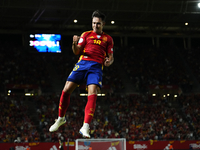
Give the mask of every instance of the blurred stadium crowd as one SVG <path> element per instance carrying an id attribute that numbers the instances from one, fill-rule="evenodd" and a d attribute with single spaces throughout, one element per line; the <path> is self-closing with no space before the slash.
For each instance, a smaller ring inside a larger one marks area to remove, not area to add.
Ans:
<path id="1" fill-rule="evenodd" d="M 106 97 L 98 97 L 96 112 L 90 128 L 92 138 L 125 138 L 128 140 L 188 140 L 200 140 L 200 104 L 200 95 L 193 92 L 194 86 L 194 77 L 199 83 L 200 79 L 200 61 L 198 57 L 198 49 L 185 50 L 180 52 L 173 47 L 163 47 L 157 48 L 150 46 L 140 46 L 132 47 L 115 47 L 115 63 L 108 68 L 104 68 L 103 84 L 109 86 L 109 89 L 104 90 Z M 8 43 L 1 43 L 0 52 L 0 77 L 1 81 L 0 88 L 1 93 L 0 98 L 0 108 L 1 112 L 0 119 L 0 142 L 13 142 L 16 140 L 19 142 L 56 142 L 61 135 L 67 140 L 72 141 L 81 137 L 78 132 L 83 123 L 84 109 L 88 97 L 81 97 L 78 90 L 71 96 L 71 100 L 69 108 L 66 114 L 67 123 L 59 128 L 58 132 L 50 133 L 48 130 L 58 115 L 59 94 L 54 92 L 49 72 L 48 63 L 53 63 L 55 71 L 63 84 L 78 58 L 72 54 L 44 54 L 34 53 L 32 54 L 22 51 L 20 47 L 13 47 Z M 168 96 L 164 97 L 161 93 L 154 96 L 148 91 L 148 85 L 178 85 L 181 90 L 176 98 Z M 7 84 L 21 85 L 19 84 L 37 84 L 40 88 L 35 96 L 28 97 L 23 95 L 18 91 L 7 96 Z M 126 84 L 119 72 L 122 72 L 128 76 L 129 80 L 135 88 L 133 93 L 126 93 Z M 191 77 L 190 73 L 195 75 Z M 188 71 L 187 66 L 191 69 Z M 118 66 L 121 65 L 122 70 Z"/>

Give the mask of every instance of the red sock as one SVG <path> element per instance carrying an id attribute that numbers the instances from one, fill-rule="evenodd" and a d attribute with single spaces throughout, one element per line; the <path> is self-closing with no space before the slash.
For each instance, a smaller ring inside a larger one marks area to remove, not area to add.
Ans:
<path id="1" fill-rule="evenodd" d="M 64 117 L 70 102 L 70 94 L 66 93 L 65 93 L 63 90 L 60 98 L 59 109 L 59 117 Z"/>
<path id="2" fill-rule="evenodd" d="M 91 95 L 90 96 L 89 94 L 88 99 L 85 109 L 85 114 L 84 123 L 86 123 L 90 124 L 94 115 L 95 110 L 96 106 L 96 103 L 97 95 L 95 94 Z"/>

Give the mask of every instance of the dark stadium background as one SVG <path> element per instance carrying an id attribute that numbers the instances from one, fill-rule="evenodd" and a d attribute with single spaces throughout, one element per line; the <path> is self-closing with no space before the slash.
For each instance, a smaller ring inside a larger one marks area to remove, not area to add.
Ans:
<path id="1" fill-rule="evenodd" d="M 78 59 L 78 56 L 73 55 L 71 48 L 73 34 L 79 35 L 85 31 L 91 30 L 91 15 L 94 10 L 98 9 L 107 15 L 104 31 L 113 37 L 115 46 L 114 51 L 115 63 L 108 68 L 104 68 L 103 87 L 100 94 L 106 94 L 98 97 L 97 110 L 91 126 L 91 137 L 96 138 L 124 138 L 128 141 L 145 142 L 152 140 L 156 141 L 165 141 L 172 144 L 178 141 L 184 141 L 189 143 L 184 149 L 188 149 L 191 142 L 198 149 L 200 136 L 200 68 L 200 9 L 197 5 L 199 0 L 100 0 L 75 0 L 71 1 L 63 0 L 0 0 L 0 108 L 1 112 L 0 119 L 0 145 L 7 143 L 13 147 L 17 144 L 31 143 L 54 142 L 58 145 L 58 140 L 62 135 L 66 141 L 74 142 L 77 138 L 81 138 L 78 131 L 82 124 L 84 109 L 87 97 L 79 95 L 86 93 L 85 84 L 76 89 L 71 98 L 71 102 L 66 116 L 69 123 L 64 125 L 55 133 L 48 133 L 49 127 L 57 117 L 57 111 L 60 94 L 67 77 Z M 62 53 L 31 53 L 29 45 L 29 33 L 34 34 L 42 33 L 47 34 L 62 34 L 61 44 Z M 180 149 L 179 145 L 174 144 L 174 149 Z M 79 22 L 74 24 L 74 18 Z M 25 96 L 28 92 L 32 96 Z M 110 23 L 115 20 L 115 24 Z"/>

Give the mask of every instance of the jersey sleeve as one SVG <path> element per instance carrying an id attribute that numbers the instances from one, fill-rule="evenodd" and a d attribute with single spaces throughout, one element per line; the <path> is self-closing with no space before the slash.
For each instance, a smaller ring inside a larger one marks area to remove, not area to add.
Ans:
<path id="1" fill-rule="evenodd" d="M 82 46 L 80 47 L 85 47 L 86 43 L 86 32 L 82 33 L 80 38 L 78 42 L 78 45 Z"/>
<path id="2" fill-rule="evenodd" d="M 113 49 L 114 43 L 112 37 L 109 36 L 108 40 L 107 53 L 113 53 Z"/>

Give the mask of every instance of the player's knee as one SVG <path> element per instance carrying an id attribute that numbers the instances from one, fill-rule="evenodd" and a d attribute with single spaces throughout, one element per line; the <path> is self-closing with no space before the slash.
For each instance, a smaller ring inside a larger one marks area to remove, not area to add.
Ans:
<path id="1" fill-rule="evenodd" d="M 63 89 L 64 92 L 71 94 L 77 86 L 77 84 L 72 82 L 67 81 Z"/>
<path id="2" fill-rule="evenodd" d="M 88 88 L 88 95 L 90 95 L 97 94 L 98 88 L 98 86 L 93 84 L 91 85 L 89 85 Z"/>

